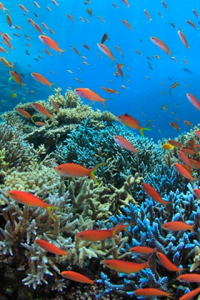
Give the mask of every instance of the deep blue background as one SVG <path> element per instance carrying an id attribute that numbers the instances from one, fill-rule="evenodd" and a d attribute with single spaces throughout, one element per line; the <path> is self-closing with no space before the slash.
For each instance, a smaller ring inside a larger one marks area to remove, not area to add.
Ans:
<path id="1" fill-rule="evenodd" d="M 14 25 L 22 26 L 23 30 L 11 29 L 6 21 L 6 12 L 0 11 L 1 32 L 7 32 L 13 38 L 12 44 L 15 49 L 4 55 L 10 62 L 15 62 L 28 73 L 37 72 L 47 77 L 50 82 L 54 82 L 65 91 L 68 88 L 86 87 L 98 93 L 104 98 L 113 98 L 106 102 L 109 111 L 116 115 L 128 113 L 140 121 L 141 125 L 145 127 L 150 119 L 155 127 L 151 132 L 144 132 L 145 136 L 152 137 L 156 140 L 164 137 L 173 139 L 178 133 L 191 129 L 182 122 L 187 120 L 196 125 L 199 121 L 199 112 L 189 102 L 186 97 L 187 92 L 192 93 L 200 100 L 199 60 L 200 38 L 200 30 L 196 30 L 186 22 L 187 19 L 192 21 L 199 27 L 198 20 L 191 9 L 196 9 L 200 14 L 200 5 L 198 0 L 182 1 L 165 0 L 170 9 L 166 10 L 160 0 L 143 0 L 139 1 L 129 0 L 130 7 L 126 6 L 121 0 L 93 0 L 89 5 L 85 5 L 83 0 L 58 0 L 59 6 L 54 5 L 51 1 L 37 0 L 41 8 L 37 8 L 32 1 L 16 0 L 2 2 L 9 11 Z M 44 33 L 59 43 L 60 49 L 70 50 L 62 53 L 62 59 L 56 51 L 48 49 L 54 56 L 49 56 L 42 50 L 46 48 L 39 40 L 40 33 L 29 24 L 26 18 L 30 18 L 40 25 Z M 115 63 L 111 64 L 111 60 L 100 51 L 97 46 L 104 33 L 108 33 L 110 40 L 104 43 L 111 50 L 118 63 L 124 63 L 124 80 L 113 75 L 116 70 Z M 166 43 L 177 59 L 177 63 L 163 51 L 151 43 L 150 36 L 155 36 Z M 180 40 L 177 33 L 179 25 L 186 37 L 191 48 L 187 50 Z M 103 86 L 121 91 L 119 95 L 109 95 L 99 87 Z M 70 46 L 71 43 L 81 54 L 87 57 L 88 66 L 83 64 L 84 59 L 76 54 Z M 33 80 L 27 75 L 24 82 L 28 84 L 21 89 L 32 89 Z M 170 122 L 176 122 L 182 129 L 178 132 L 170 126 Z M 54 30 L 56 34 L 52 34 L 42 26 L 41 21 Z M 42 86 L 47 98 L 52 93 L 48 86 Z M 180 82 L 179 86 L 171 91 L 171 96 L 168 92 L 171 85 L 176 82 Z M 122 18 L 130 23 L 133 29 L 132 31 L 121 22 Z M 149 22 L 143 10 L 148 10 L 153 21 Z M 30 11 L 25 14 L 19 6 L 20 3 Z M 95 103 L 92 108 L 105 109 L 101 104 Z M 115 45 L 119 46 L 123 52 L 124 57 L 115 49 Z M 192 75 L 184 73 L 182 67 L 191 70 Z M 87 12 L 88 7 L 94 12 L 91 18 Z M 161 105 L 168 105 L 168 111 L 161 110 Z M 82 22 L 80 17 L 87 18 L 91 23 Z M 85 83 L 79 83 L 73 78 L 83 79 Z M 74 19 L 73 23 L 65 14 L 70 14 Z M 5 76 L 9 77 L 9 69 L 5 68 Z M 105 24 L 99 20 L 98 15 L 105 19 Z M 91 51 L 84 48 L 82 44 L 87 44 Z M 31 41 L 27 40 L 24 34 L 31 36 Z M 159 55 L 160 59 L 152 58 L 151 55 Z M 139 50 L 143 56 L 138 55 L 134 50 Z M 148 62 L 152 64 L 153 70 L 149 69 Z M 170 21 L 175 24 L 176 30 L 171 26 Z M 115 8 L 111 3 L 116 3 L 119 8 Z M 26 55 L 25 50 L 30 51 L 30 56 Z M 189 65 L 184 64 L 183 59 L 187 60 Z M 37 55 L 42 55 L 44 59 L 39 59 Z M 121 87 L 122 83 L 126 87 L 125 91 Z M 48 5 L 53 11 L 46 10 Z M 13 33 L 21 34 L 16 38 Z M 158 15 L 158 11 L 162 13 L 162 18 Z M 41 85 L 34 82 L 34 87 Z M 72 70 L 73 74 L 68 73 L 67 70 Z M 165 95 L 161 95 L 161 91 L 165 91 Z M 32 47 L 25 46 L 28 42 Z M 102 59 L 96 54 L 101 53 Z M 40 60 L 35 62 L 34 57 Z M 36 97 L 35 101 L 42 100 Z M 146 58 L 151 56 L 151 61 Z M 150 76 L 150 81 L 145 77 Z M 89 103 L 86 99 L 83 103 Z M 55 74 L 49 73 L 54 70 Z M 16 89 L 20 88 L 15 84 Z M 38 19 L 34 14 L 38 14 Z M 126 68 L 130 68 L 129 72 Z"/>

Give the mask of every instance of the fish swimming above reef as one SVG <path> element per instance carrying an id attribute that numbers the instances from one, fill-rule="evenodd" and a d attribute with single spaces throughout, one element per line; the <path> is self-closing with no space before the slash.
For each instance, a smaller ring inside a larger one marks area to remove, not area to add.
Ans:
<path id="1" fill-rule="evenodd" d="M 42 248 L 51 253 L 58 255 L 67 255 L 67 256 L 70 254 L 68 253 L 65 251 L 64 251 L 56 246 L 44 240 L 36 239 L 35 242 Z"/>
<path id="2" fill-rule="evenodd" d="M 140 272 L 142 270 L 146 268 L 150 268 L 149 260 L 143 263 L 137 263 L 126 261 L 115 259 L 112 260 L 103 260 L 103 264 L 109 268 L 118 272 L 122 273 L 126 273 L 128 274 Z"/>
<path id="3" fill-rule="evenodd" d="M 149 128 L 141 127 L 139 121 L 138 121 L 126 113 L 127 114 L 123 115 L 117 116 L 118 121 L 122 123 L 122 124 L 127 126 L 131 128 L 138 129 L 141 134 L 143 138 L 144 136 L 143 132 L 144 130 L 151 131 L 151 129 Z"/>
<path id="4" fill-rule="evenodd" d="M 128 140 L 121 136 L 116 135 L 114 136 L 113 137 L 114 141 L 123 148 L 136 154 L 136 153 L 140 151 L 136 149 L 135 148 Z"/>
<path id="5" fill-rule="evenodd" d="M 51 210 L 54 209 L 58 210 L 60 208 L 46 203 L 41 199 L 37 197 L 32 194 L 23 191 L 17 190 L 12 190 L 7 192 L 10 197 L 16 201 L 25 205 L 45 208 L 50 217 L 54 220 L 55 220 L 55 218 L 52 213 Z"/>
<path id="6" fill-rule="evenodd" d="M 60 175 L 66 177 L 82 177 L 89 176 L 98 186 L 99 184 L 94 174 L 95 172 L 103 163 L 100 163 L 91 169 L 87 169 L 87 168 L 81 165 L 74 163 L 64 163 L 66 164 L 62 164 L 56 167 L 55 166 L 55 171 Z"/>
<path id="7" fill-rule="evenodd" d="M 128 230 L 127 231 L 127 227 L 133 225 L 133 223 L 124 224 L 120 223 L 119 224 L 110 229 L 103 229 L 99 230 L 94 229 L 82 231 L 77 234 L 76 237 L 79 239 L 86 241 L 96 242 L 97 241 L 103 241 L 107 239 L 114 238 L 116 238 L 116 234 L 117 234 L 123 230 L 130 234 Z"/>
<path id="8" fill-rule="evenodd" d="M 110 99 L 105 99 L 99 96 L 98 94 L 87 88 L 77 88 L 73 90 L 75 91 L 74 92 L 79 96 L 86 99 L 91 101 L 98 102 L 102 103 L 105 108 L 106 108 L 106 106 L 104 102 Z"/>
<path id="9" fill-rule="evenodd" d="M 78 282 L 89 284 L 94 284 L 95 282 L 95 280 L 92 280 L 85 276 L 77 272 L 73 271 L 63 271 L 62 270 L 61 275 L 64 277 L 71 280 Z"/>

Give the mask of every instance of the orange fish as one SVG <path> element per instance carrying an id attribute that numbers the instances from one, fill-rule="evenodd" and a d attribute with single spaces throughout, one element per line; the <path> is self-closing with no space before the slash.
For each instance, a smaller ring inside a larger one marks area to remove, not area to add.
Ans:
<path id="1" fill-rule="evenodd" d="M 179 298 L 179 300 L 189 300 L 193 299 L 193 297 L 200 293 L 200 287 L 199 287 L 195 289 L 190 292 L 186 293 L 186 294 Z"/>
<path id="2" fill-rule="evenodd" d="M 105 23 L 105 20 L 100 16 L 97 17 L 99 18 L 101 22 Z"/>
<path id="3" fill-rule="evenodd" d="M 123 4 L 124 2 L 129 8 L 130 5 L 127 0 L 122 0 Z"/>
<path id="4" fill-rule="evenodd" d="M 189 46 L 185 36 L 182 31 L 179 30 L 178 33 L 178 35 L 182 42 L 185 46 L 187 49 L 191 47 Z"/>
<path id="5" fill-rule="evenodd" d="M 0 47 L 0 52 L 5 53 L 7 54 L 8 52 L 2 47 Z"/>
<path id="6" fill-rule="evenodd" d="M 145 8 L 144 10 L 145 14 L 150 22 L 151 20 L 152 22 L 152 20 L 149 13 Z"/>
<path id="7" fill-rule="evenodd" d="M 155 296 L 161 297 L 163 296 L 173 299 L 173 295 L 172 294 L 156 288 L 140 288 L 142 289 L 138 289 L 134 291 L 134 294 L 137 296 L 157 297 Z"/>
<path id="8" fill-rule="evenodd" d="M 200 198 L 200 190 L 195 188 L 196 189 L 193 189 L 195 195 L 199 200 Z"/>
<path id="9" fill-rule="evenodd" d="M 106 106 L 104 102 L 110 99 L 105 99 L 100 97 L 98 94 L 87 88 L 78 88 L 74 89 L 74 92 L 79 96 L 82 98 L 84 98 L 91 101 L 98 102 L 102 103 L 102 104 L 106 109 Z"/>
<path id="10" fill-rule="evenodd" d="M 67 51 L 65 50 L 60 49 L 58 45 L 54 40 L 47 36 L 43 35 L 39 35 L 39 38 L 41 42 L 50 48 L 58 52 L 61 57 L 61 52 Z"/>
<path id="11" fill-rule="evenodd" d="M 157 251 L 157 250 L 150 247 L 144 246 L 136 246 L 129 249 L 129 251 L 131 251 L 135 253 L 145 254 L 149 254 L 156 253 Z"/>
<path id="12" fill-rule="evenodd" d="M 53 106 L 57 112 L 58 113 L 59 113 L 59 109 L 60 111 L 58 104 L 52 99 L 50 100 Z"/>
<path id="13" fill-rule="evenodd" d="M 88 45 L 84 44 L 83 45 L 86 49 L 90 51 L 90 47 Z"/>
<path id="14" fill-rule="evenodd" d="M 200 110 L 200 103 L 197 99 L 196 97 L 189 93 L 186 94 L 186 95 L 191 104 L 198 110 Z"/>
<path id="15" fill-rule="evenodd" d="M 55 0 L 51 0 L 51 2 L 57 6 L 59 5 Z"/>
<path id="16" fill-rule="evenodd" d="M 27 118 L 31 119 L 32 117 L 28 112 L 22 109 L 18 108 L 15 110 L 22 116 L 26 118 Z"/>
<path id="17" fill-rule="evenodd" d="M 195 169 L 200 169 L 200 161 L 193 159 L 190 158 L 189 160 L 191 164 L 191 167 Z"/>
<path id="18" fill-rule="evenodd" d="M 23 84 L 20 76 L 17 72 L 18 71 L 10 71 L 10 76 L 11 74 L 12 79 L 14 79 L 14 81 L 18 83 L 20 85 L 20 89 L 22 85 L 24 85 L 26 84 Z"/>
<path id="19" fill-rule="evenodd" d="M 94 174 L 95 172 L 103 163 L 100 163 L 91 169 L 89 169 L 81 165 L 74 163 L 64 163 L 66 164 L 62 164 L 56 167 L 55 166 L 55 171 L 62 176 L 67 177 L 82 177 L 89 176 L 98 186 L 99 184 Z"/>
<path id="20" fill-rule="evenodd" d="M 190 225 L 184 222 L 178 221 L 171 221 L 173 222 L 169 222 L 162 224 L 162 226 L 161 227 L 166 230 L 173 231 L 183 231 L 187 230 L 194 231 L 194 226 L 197 224 Z"/>
<path id="21" fill-rule="evenodd" d="M 97 43 L 98 48 L 107 56 L 113 61 L 114 60 L 116 59 L 114 58 L 112 53 L 109 48 L 105 46 L 105 45 L 101 43 Z"/>
<path id="22" fill-rule="evenodd" d="M 184 120 L 184 123 L 189 126 L 192 127 L 193 125 L 194 124 L 190 124 L 192 123 L 186 120 Z"/>
<path id="23" fill-rule="evenodd" d="M 55 220 L 55 219 L 51 211 L 53 209 L 59 210 L 59 207 L 51 205 L 46 203 L 41 199 L 29 193 L 22 191 L 17 190 L 13 190 L 7 192 L 10 197 L 16 201 L 23 204 L 30 206 L 42 207 L 42 208 L 46 209 L 47 212 L 52 219 Z"/>
<path id="24" fill-rule="evenodd" d="M 167 4 L 163 1 L 161 1 L 161 2 L 165 8 L 166 9 L 168 10 Z"/>
<path id="25" fill-rule="evenodd" d="M 113 137 L 114 141 L 119 145 L 125 149 L 132 152 L 136 154 L 139 150 L 136 150 L 134 146 L 126 139 L 120 136 L 116 135 L 114 136 Z"/>
<path id="26" fill-rule="evenodd" d="M 171 95 L 171 90 L 177 87 L 178 85 L 179 87 L 179 82 L 175 82 L 175 83 L 171 85 L 169 92 Z"/>
<path id="27" fill-rule="evenodd" d="M 119 94 L 119 91 L 113 90 L 115 89 L 102 87 L 100 88 L 102 89 L 106 92 L 115 94 Z"/>
<path id="28" fill-rule="evenodd" d="M 168 140 L 169 143 L 174 146 L 178 148 L 182 148 L 183 146 L 178 142 L 174 140 Z"/>
<path id="29" fill-rule="evenodd" d="M 6 34 L 3 34 L 2 37 L 5 43 L 10 49 L 10 50 L 14 49 L 12 46 L 8 37 Z"/>
<path id="30" fill-rule="evenodd" d="M 4 10 L 2 11 L 7 10 L 1 2 L 0 5 L 0 10 Z"/>
<path id="31" fill-rule="evenodd" d="M 9 14 L 7 14 L 6 17 L 7 22 L 10 27 L 13 28 L 12 24 L 12 20 Z"/>
<path id="32" fill-rule="evenodd" d="M 38 103 L 32 103 L 32 104 L 31 106 L 38 112 L 45 116 L 49 117 L 51 120 L 52 116 L 48 111 L 47 111 L 45 107 Z"/>
<path id="33" fill-rule="evenodd" d="M 86 10 L 90 16 L 91 18 L 93 14 L 91 9 L 89 8 L 86 9 Z"/>
<path id="34" fill-rule="evenodd" d="M 180 160 L 182 160 L 183 163 L 188 166 L 191 167 L 191 164 L 189 159 L 185 154 L 185 153 L 180 150 L 178 150 L 177 153 Z"/>
<path id="35" fill-rule="evenodd" d="M 195 24 L 191 21 L 189 20 L 187 20 L 185 21 L 195 29 L 198 30 L 198 29 Z"/>
<path id="36" fill-rule="evenodd" d="M 121 21 L 131 30 L 132 30 L 132 27 L 126 20 L 122 19 Z"/>
<path id="37" fill-rule="evenodd" d="M 179 272 L 185 269 L 181 268 L 179 268 L 170 261 L 163 253 L 159 252 L 156 253 L 156 254 L 160 262 L 163 266 L 164 267 L 168 270 L 174 272 Z"/>
<path id="38" fill-rule="evenodd" d="M 182 129 L 174 122 L 170 122 L 170 125 L 177 130 L 178 130 Z"/>
<path id="39" fill-rule="evenodd" d="M 31 72 L 31 75 L 34 79 L 42 84 L 47 85 L 48 85 L 51 90 L 51 85 L 55 84 L 54 83 L 50 83 L 44 76 L 38 73 L 33 72 L 32 74 Z"/>
<path id="40" fill-rule="evenodd" d="M 37 121 L 35 122 L 34 123 L 34 124 L 41 127 L 41 126 L 45 126 L 47 124 L 45 122 Z"/>
<path id="41" fill-rule="evenodd" d="M 196 17 L 199 18 L 198 12 L 194 9 L 192 10 Z"/>
<path id="42" fill-rule="evenodd" d="M 114 46 L 119 52 L 121 56 L 124 56 L 122 51 L 118 46 Z"/>
<path id="43" fill-rule="evenodd" d="M 149 261 L 142 263 L 137 263 L 120 260 L 114 259 L 112 260 L 103 260 L 103 264 L 109 268 L 116 271 L 121 273 L 125 273 L 129 274 L 139 272 L 144 269 L 146 268 L 150 268 L 150 266 Z"/>
<path id="44" fill-rule="evenodd" d="M 46 49 L 43 50 L 47 53 L 45 54 L 49 54 L 47 55 L 52 56 L 52 54 Z"/>
<path id="45" fill-rule="evenodd" d="M 195 155 L 196 153 L 197 152 L 193 149 L 189 147 L 184 147 L 183 146 L 182 151 L 188 155 Z"/>
<path id="46" fill-rule="evenodd" d="M 28 12 L 28 10 L 22 5 L 20 4 L 18 5 L 23 11 Z"/>
<path id="47" fill-rule="evenodd" d="M 44 28 L 48 30 L 49 29 L 47 25 L 43 22 L 41 23 L 44 27 Z"/>
<path id="48" fill-rule="evenodd" d="M 80 232 L 77 234 L 76 235 L 77 238 L 86 241 L 90 241 L 92 242 L 101 241 L 112 238 L 116 238 L 116 233 L 117 235 L 120 231 L 124 230 L 129 234 L 131 234 L 127 231 L 126 227 L 127 227 L 133 224 L 132 223 L 124 225 L 124 224 L 121 223 L 117 225 L 110 229 L 104 230 L 105 229 L 100 230 L 90 229 L 92 230 L 87 230 Z"/>
<path id="49" fill-rule="evenodd" d="M 77 272 L 71 271 L 64 271 L 60 273 L 62 276 L 68 279 L 79 282 L 89 284 L 94 284 L 95 282 L 95 280 L 92 280 L 85 276 Z"/>
<path id="50" fill-rule="evenodd" d="M 43 32 L 40 26 L 35 22 L 34 21 L 33 27 L 42 34 L 43 34 Z"/>
<path id="51" fill-rule="evenodd" d="M 131 128 L 137 129 L 141 133 L 142 137 L 144 137 L 143 130 L 147 130 L 149 131 L 152 129 L 141 127 L 139 122 L 135 119 L 126 113 L 127 114 L 123 115 L 117 116 L 118 121 L 125 125 Z"/>
<path id="52" fill-rule="evenodd" d="M 200 283 L 200 274 L 190 273 L 188 274 L 183 274 L 177 277 L 178 280 L 182 282 L 193 282 Z"/>
<path id="53" fill-rule="evenodd" d="M 116 67 L 118 72 L 117 72 L 122 78 L 123 81 L 123 71 L 121 69 L 126 65 L 122 64 L 118 64 L 117 62 Z"/>
<path id="54" fill-rule="evenodd" d="M 155 37 L 150 37 L 151 42 L 164 51 L 170 56 L 172 52 L 171 51 L 165 43 L 159 39 Z"/>
<path id="55" fill-rule="evenodd" d="M 119 7 L 114 3 L 112 3 L 113 6 L 118 9 Z"/>
<path id="56" fill-rule="evenodd" d="M 70 14 L 66 14 L 67 17 L 74 22 L 75 22 L 75 20 Z"/>
<path id="57" fill-rule="evenodd" d="M 41 247 L 47 251 L 54 254 L 59 255 L 68 255 L 70 254 L 66 252 L 52 244 L 44 240 L 40 240 L 38 239 L 34 241 Z"/>
<path id="58" fill-rule="evenodd" d="M 164 201 L 156 190 L 150 185 L 146 183 L 141 183 L 143 190 L 154 200 L 159 203 L 161 203 L 166 209 L 166 205 L 172 202 L 167 201 Z"/>
<path id="59" fill-rule="evenodd" d="M 72 45 L 70 45 L 76 54 L 80 56 L 80 54 L 78 50 L 71 44 Z"/>
<path id="60" fill-rule="evenodd" d="M 9 63 L 4 57 L 0 57 L 0 60 L 5 66 L 13 69 L 14 63 Z"/>
<path id="61" fill-rule="evenodd" d="M 185 166 L 177 163 L 175 163 L 173 164 L 177 172 L 183 176 L 184 177 L 192 181 L 199 180 L 199 179 L 192 177 L 192 176 L 188 170 L 184 167 Z"/>
<path id="62" fill-rule="evenodd" d="M 33 2 L 37 8 L 41 8 L 37 2 L 35 1 Z"/>
<path id="63" fill-rule="evenodd" d="M 194 133 L 199 139 L 200 137 L 200 131 L 199 130 L 195 130 Z"/>

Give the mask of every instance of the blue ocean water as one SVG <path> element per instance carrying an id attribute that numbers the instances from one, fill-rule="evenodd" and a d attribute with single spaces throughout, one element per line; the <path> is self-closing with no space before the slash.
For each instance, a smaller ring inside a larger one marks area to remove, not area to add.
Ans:
<path id="1" fill-rule="evenodd" d="M 166 0 L 167 10 L 161 0 L 145 0 L 139 1 L 129 0 L 130 7 L 121 0 L 99 0 L 86 1 L 80 0 L 74 1 L 58 0 L 56 5 L 51 1 L 38 0 L 39 8 L 31 1 L 24 1 L 11 0 L 2 2 L 9 12 L 14 27 L 19 26 L 23 29 L 10 28 L 6 20 L 7 11 L 0 11 L 1 32 L 9 34 L 12 38 L 11 42 L 14 49 L 10 51 L 6 54 L 0 53 L 10 62 L 15 63 L 14 68 L 18 72 L 24 73 L 23 83 L 27 83 L 21 89 L 15 82 L 7 83 L 10 69 L 2 65 L 5 71 L 1 84 L 6 89 L 15 89 L 21 96 L 14 99 L 1 93 L 1 97 L 7 97 L 7 104 L 1 110 L 8 110 L 22 100 L 22 93 L 25 101 L 35 101 L 47 99 L 52 92 L 48 86 L 40 84 L 33 80 L 30 74 L 34 72 L 40 73 L 55 85 L 62 88 L 63 92 L 68 88 L 86 87 L 96 92 L 104 98 L 111 98 L 106 104 L 109 111 L 116 115 L 128 113 L 136 119 L 145 127 L 151 122 L 151 131 L 145 132 L 145 136 L 151 137 L 157 140 L 166 137 L 174 138 L 180 133 L 187 131 L 191 128 L 184 124 L 184 120 L 190 121 L 194 126 L 199 123 L 199 111 L 187 100 L 186 93 L 190 93 L 200 100 L 199 83 L 199 54 L 200 30 L 194 28 L 185 21 L 190 19 L 198 28 L 200 20 L 194 13 L 194 9 L 200 13 L 200 5 L 197 0 L 183 1 Z M 58 43 L 60 48 L 68 51 L 62 53 L 62 58 L 58 53 L 42 44 L 38 37 L 40 33 L 27 21 L 28 17 L 39 24 L 44 34 L 50 37 Z M 101 40 L 104 33 L 108 34 L 110 41 L 106 40 L 105 44 L 112 52 L 117 61 L 113 62 L 98 49 L 97 45 Z M 151 36 L 161 39 L 169 48 L 172 52 L 171 57 L 149 40 Z M 122 68 L 124 75 L 124 80 L 119 76 L 112 75 L 116 72 L 115 62 L 126 65 Z M 180 39 L 177 33 L 181 28 L 191 48 L 187 49 Z M 109 94 L 103 91 L 101 87 L 112 88 L 119 91 L 119 95 Z M 171 126 L 169 122 L 176 122 L 181 129 L 178 131 Z M 122 18 L 131 24 L 132 30 L 122 23 Z M 99 103 L 94 103 L 93 108 L 106 109 Z M 169 93 L 170 88 L 176 81 L 180 84 Z M 18 5 L 23 4 L 29 12 L 25 13 Z M 144 9 L 148 11 L 152 19 L 150 22 L 145 14 Z M 53 30 L 55 34 L 44 28 L 42 22 Z M 125 56 L 121 56 L 115 46 L 119 46 Z M 80 56 L 76 54 L 70 45 L 74 46 L 79 51 Z M 46 55 L 44 48 L 48 49 L 53 56 Z M 85 48 L 83 44 L 90 46 L 90 51 Z M 87 12 L 88 8 L 92 10 L 92 16 Z M 67 14 L 71 15 L 75 21 L 68 18 Z M 166 105 L 168 110 L 160 109 Z M 84 103 L 89 103 L 87 99 L 83 99 Z M 136 53 L 136 49 L 140 52 L 141 56 Z M 84 65 L 83 61 L 87 61 L 88 65 Z M 29 41 L 25 35 L 30 36 Z M 34 94 L 29 92 L 34 89 Z M 170 23 L 174 23 L 175 29 Z M 68 73 L 68 69 L 74 73 Z M 188 61 L 187 65 L 183 60 Z M 182 69 L 187 68 L 188 72 Z M 100 20 L 99 15 L 104 21 Z M 15 36 L 16 32 L 19 36 Z M 78 78 L 79 82 L 74 78 Z"/>

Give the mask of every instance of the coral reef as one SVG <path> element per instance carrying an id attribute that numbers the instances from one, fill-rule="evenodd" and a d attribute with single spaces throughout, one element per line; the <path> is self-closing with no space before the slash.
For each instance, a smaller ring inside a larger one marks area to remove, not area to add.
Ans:
<path id="1" fill-rule="evenodd" d="M 189 285 L 176 281 L 177 273 L 165 269 L 154 254 L 152 256 L 132 253 L 129 249 L 134 246 L 149 246 L 165 254 L 172 263 L 179 267 L 188 268 L 192 271 L 199 272 L 200 258 L 199 201 L 193 193 L 193 188 L 198 188 L 197 183 L 189 184 L 188 180 L 175 171 L 173 164 L 178 158 L 176 149 L 167 153 L 162 148 L 163 140 L 156 144 L 151 140 L 138 136 L 132 131 L 114 122 L 116 118 L 108 112 L 95 111 L 88 105 L 83 105 L 79 97 L 71 91 L 67 91 L 65 95 L 61 95 L 61 89 L 57 89 L 48 102 L 39 101 L 53 116 L 52 121 L 33 110 L 31 103 L 19 104 L 16 108 L 22 108 L 35 115 L 33 122 L 20 116 L 16 111 L 6 112 L 2 117 L 5 122 L 0 124 L 0 215 L 0 260 L 1 282 L 5 282 L 0 293 L 2 299 L 38 299 L 75 299 L 79 300 L 92 299 L 129 299 L 134 296 L 134 289 L 149 287 L 161 288 L 167 292 L 175 293 L 180 297 L 196 287 L 195 282 Z M 74 162 L 91 168 L 98 163 L 104 163 L 96 173 L 101 185 L 97 185 L 89 178 L 62 178 L 55 172 L 54 167 L 65 162 Z M 55 220 L 51 219 L 44 208 L 24 205 L 16 202 L 10 198 L 7 191 L 14 189 L 26 191 L 35 195 L 51 205 L 58 206 L 59 210 L 53 212 Z M 118 259 L 140 263 L 149 260 L 152 267 L 133 274 L 118 273 L 103 266 L 101 261 L 105 259 Z M 117 232 L 115 236 L 105 240 L 96 242 L 80 240 L 75 235 L 83 230 L 94 229 L 110 229 L 120 223 L 129 225 L 126 231 Z M 73 270 L 96 280 L 94 285 L 83 285 L 63 278 L 59 273 L 65 270 Z M 167 231 L 162 228 L 162 224 L 169 221 L 182 221 L 195 225 L 194 231 Z M 69 253 L 67 257 L 50 254 L 34 241 L 39 238 L 49 242 Z M 142 181 L 148 183 L 154 187 L 164 200 L 169 202 L 166 207 L 150 198 L 141 188 Z M 132 143 L 138 151 L 136 155 L 117 145 L 113 139 L 114 134 L 122 136 Z M 198 143 L 193 131 L 186 137 L 177 138 L 185 147 L 191 138 Z M 39 128 L 33 123 L 38 120 L 46 121 L 46 125 Z M 51 103 L 52 99 L 58 104 L 60 112 L 56 112 Z M 199 170 L 194 170 L 194 176 L 198 176 Z M 198 159 L 198 151 L 192 157 Z"/>
<path id="2" fill-rule="evenodd" d="M 38 113 L 36 113 L 32 106 L 32 102 L 23 103 L 19 103 L 16 107 L 25 110 L 34 116 L 34 122 L 38 121 L 42 121 L 46 123 L 46 125 L 42 127 L 38 127 L 30 120 L 25 119 L 18 114 L 17 111 L 10 111 L 5 113 L 0 117 L 9 125 L 14 126 L 18 129 L 21 129 L 25 135 L 27 140 L 31 143 L 33 143 L 36 148 L 42 143 L 44 144 L 47 151 L 49 152 L 53 151 L 58 143 L 63 141 L 71 130 L 78 128 L 80 122 L 90 116 L 92 119 L 92 123 L 96 124 L 97 123 L 102 121 L 106 121 L 110 122 L 116 120 L 115 116 L 108 112 L 109 111 L 102 112 L 99 110 L 94 111 L 89 105 L 84 105 L 80 99 L 81 98 L 71 91 L 66 91 L 65 97 L 61 95 L 61 89 L 55 89 L 55 95 L 51 95 L 48 102 L 44 101 L 38 101 L 38 103 L 44 106 L 53 116 L 52 122 L 42 115 Z M 57 114 L 50 100 L 54 100 L 58 104 L 59 108 L 59 112 Z"/>

